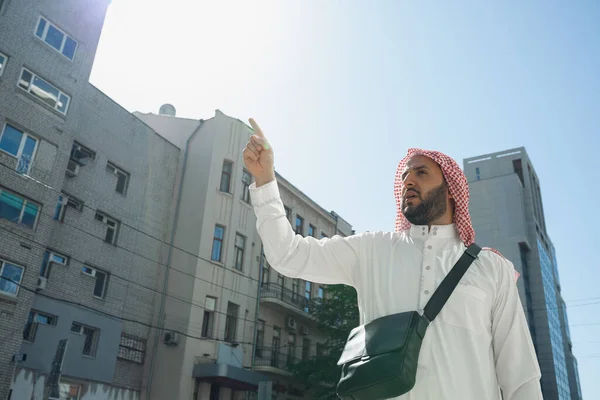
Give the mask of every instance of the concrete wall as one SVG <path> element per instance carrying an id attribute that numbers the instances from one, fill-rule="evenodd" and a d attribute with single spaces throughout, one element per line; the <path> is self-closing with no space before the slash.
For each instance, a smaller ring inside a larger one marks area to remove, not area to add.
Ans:
<path id="1" fill-rule="evenodd" d="M 63 373 L 65 377 L 109 383 L 113 381 L 122 327 L 121 321 L 74 306 L 46 298 L 36 296 L 32 305 L 32 309 L 51 314 L 57 317 L 57 326 L 38 325 L 35 339 L 32 343 L 24 342 L 21 347 L 21 353 L 27 354 L 27 359 L 19 366 L 49 374 L 59 341 L 63 339 L 68 339 L 67 350 L 65 354 L 63 365 Z M 86 356 L 82 354 L 85 336 L 70 332 L 72 322 L 77 322 L 99 330 L 99 335 L 95 357 Z"/>

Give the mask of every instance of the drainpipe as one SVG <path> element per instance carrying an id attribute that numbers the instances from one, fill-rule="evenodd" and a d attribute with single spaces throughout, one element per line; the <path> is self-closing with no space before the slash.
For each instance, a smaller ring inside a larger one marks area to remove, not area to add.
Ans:
<path id="1" fill-rule="evenodd" d="M 160 310 L 158 316 L 158 326 L 156 330 L 155 339 L 153 347 L 152 356 L 146 392 L 146 399 L 151 400 L 151 387 L 156 359 L 157 351 L 161 333 L 163 331 L 164 319 L 163 315 L 165 306 L 169 275 L 171 265 L 175 234 L 176 234 L 178 224 L 182 192 L 186 170 L 189 147 L 191 141 L 199 131 L 204 121 L 199 119 L 199 125 L 186 141 L 182 166 L 182 170 L 180 184 L 178 190 L 178 196 L 175 211 L 174 222 L 171 234 L 168 252 L 163 289 L 161 299 Z"/>
<path id="2" fill-rule="evenodd" d="M 260 304 L 260 300 L 263 276 L 263 270 L 264 256 L 264 252 L 262 242 L 261 244 L 261 249 L 259 265 L 259 277 L 257 293 L 256 299 L 255 317 L 254 326 L 252 354 L 251 369 L 253 372 L 255 369 L 255 364 L 257 343 L 256 342 L 257 338 L 258 324 Z"/>

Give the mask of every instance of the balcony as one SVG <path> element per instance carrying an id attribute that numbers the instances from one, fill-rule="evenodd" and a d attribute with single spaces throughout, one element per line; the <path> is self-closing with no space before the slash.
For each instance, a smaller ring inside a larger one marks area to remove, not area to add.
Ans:
<path id="1" fill-rule="evenodd" d="M 288 368 L 301 360 L 294 355 L 296 354 L 287 354 L 288 347 L 279 349 L 262 347 L 264 348 L 257 348 L 256 352 L 255 367 L 257 371 L 268 372 L 291 376 L 291 373 Z M 297 347 L 292 347 L 294 351 Z"/>
<path id="2" fill-rule="evenodd" d="M 266 283 L 262 285 L 261 292 L 261 300 L 268 302 L 281 307 L 283 312 L 289 311 L 293 311 L 307 318 L 314 319 L 309 313 L 309 301 L 298 293 L 294 293 L 293 291 L 275 283 Z"/>

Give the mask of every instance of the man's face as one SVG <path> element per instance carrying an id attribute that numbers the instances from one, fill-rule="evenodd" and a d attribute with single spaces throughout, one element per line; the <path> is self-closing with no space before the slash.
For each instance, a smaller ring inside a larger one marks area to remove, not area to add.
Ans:
<path id="1" fill-rule="evenodd" d="M 409 160 L 402 176 L 404 184 L 401 202 L 401 208 L 403 214 L 409 222 L 415 225 L 428 225 L 442 217 L 448 211 L 450 195 L 440 167 L 430 158 L 423 156 L 413 156 Z"/>

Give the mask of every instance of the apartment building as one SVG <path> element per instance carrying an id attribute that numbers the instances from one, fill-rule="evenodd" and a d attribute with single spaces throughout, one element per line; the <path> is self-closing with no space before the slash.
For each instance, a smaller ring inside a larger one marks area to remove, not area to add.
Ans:
<path id="1" fill-rule="evenodd" d="M 157 278 L 164 269 L 163 256 L 181 150 L 115 103 L 88 82 L 109 0 L 0 1 L 0 399 L 44 399 L 50 396 L 73 399 L 139 398 L 143 384 L 144 368 L 151 327 L 154 323 Z"/>
<path id="2" fill-rule="evenodd" d="M 469 182 L 471 194 L 470 210 L 478 244 L 496 248 L 514 264 L 521 277 L 518 282 L 519 292 L 528 321 L 542 373 L 541 385 L 545 400 L 581 400 L 581 394 L 577 365 L 569 330 L 566 306 L 562 296 L 556 254 L 546 224 L 539 179 L 524 147 L 464 159 L 464 170 Z"/>
<path id="3" fill-rule="evenodd" d="M 315 322 L 309 314 L 310 299 L 324 295 L 325 288 L 316 284 L 286 277 L 273 271 L 265 260 L 248 189 L 253 179 L 243 166 L 242 151 L 253 132 L 246 124 L 217 110 L 213 118 L 198 121 L 176 117 L 173 107 L 165 104 L 159 114 L 133 114 L 184 150 L 178 205 L 174 220 L 174 247 L 181 250 L 173 252 L 170 265 L 177 266 L 178 271 L 170 270 L 166 294 L 177 294 L 178 300 L 167 296 L 160 315 L 164 315 L 163 327 L 167 331 L 186 331 L 173 346 L 158 345 L 153 356 L 158 360 L 148 378 L 149 398 L 208 399 L 245 399 L 247 392 L 255 393 L 259 382 L 272 381 L 274 399 L 311 398 L 309 393 L 303 393 L 307 382 L 294 382 L 288 368 L 290 363 L 315 355 L 324 339 L 317 331 Z M 352 227 L 335 213 L 326 211 L 277 173 L 279 184 L 290 222 L 298 234 L 320 237 L 352 234 Z M 257 351 L 253 358 L 254 342 Z"/>
<path id="4" fill-rule="evenodd" d="M 318 332 L 316 323 L 310 312 L 312 300 L 324 298 L 327 289 L 325 285 L 286 277 L 270 267 L 266 261 L 262 265 L 258 330 L 254 368 L 270 377 L 273 384 L 273 393 L 282 399 L 297 398 L 311 398 L 311 393 L 306 391 L 307 382 L 295 382 L 289 370 L 291 365 L 301 360 L 306 360 L 322 352 L 322 343 L 327 339 Z M 354 233 L 350 224 L 335 213 L 326 211 L 280 175 L 277 175 L 278 184 L 288 219 L 296 233 L 303 236 L 311 236 L 316 238 L 331 237 L 335 235 L 348 236 Z"/>

